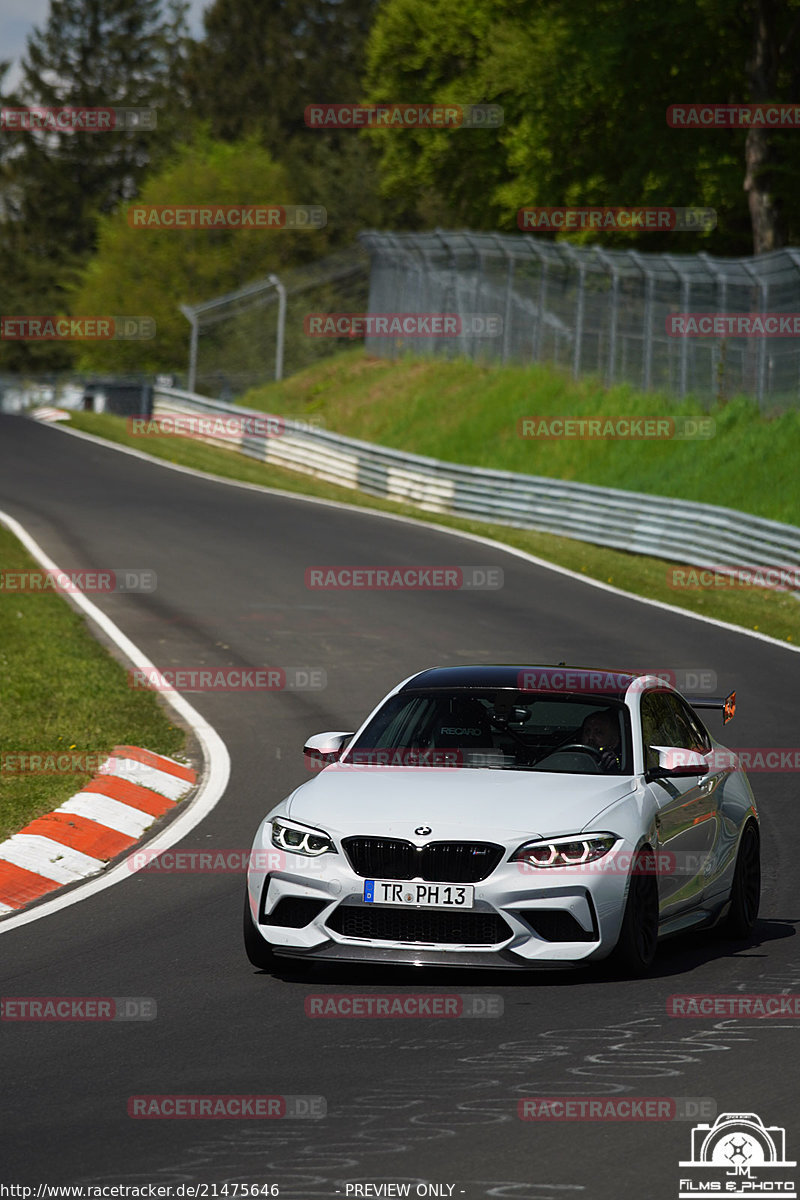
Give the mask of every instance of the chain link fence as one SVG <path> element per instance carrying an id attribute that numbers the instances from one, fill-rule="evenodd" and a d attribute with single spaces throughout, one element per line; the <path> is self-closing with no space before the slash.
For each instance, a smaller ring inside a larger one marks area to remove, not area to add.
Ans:
<path id="1" fill-rule="evenodd" d="M 369 284 L 369 256 L 357 246 L 303 266 L 264 279 L 230 293 L 182 310 L 192 326 L 192 345 L 188 374 L 188 389 L 226 401 L 242 395 L 249 388 L 294 373 L 354 342 L 349 338 L 309 338 L 305 332 L 305 316 L 310 312 L 333 311 L 366 312 Z"/>
<path id="2" fill-rule="evenodd" d="M 359 239 L 371 258 L 369 312 L 451 313 L 471 318 L 480 313 L 499 317 L 495 337 L 475 330 L 475 320 L 464 320 L 459 336 L 432 338 L 367 337 L 367 350 L 383 358 L 409 353 L 512 363 L 549 362 L 568 368 L 575 377 L 586 372 L 600 377 L 605 384 L 628 383 L 641 390 L 724 401 L 741 392 L 757 399 L 762 408 L 783 408 L 800 404 L 800 339 L 796 336 L 681 336 L 666 331 L 669 317 L 686 313 L 767 314 L 800 312 L 800 250 L 787 249 L 755 258 L 725 259 L 706 255 L 649 254 L 557 243 L 538 236 L 436 231 L 422 234 L 362 233 Z"/>

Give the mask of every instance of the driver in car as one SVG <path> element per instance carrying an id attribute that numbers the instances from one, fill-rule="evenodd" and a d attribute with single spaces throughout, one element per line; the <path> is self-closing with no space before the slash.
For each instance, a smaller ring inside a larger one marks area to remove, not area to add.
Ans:
<path id="1" fill-rule="evenodd" d="M 598 757 L 599 766 L 605 771 L 619 770 L 621 763 L 621 746 L 618 717 L 611 709 L 605 709 L 593 713 L 586 717 L 581 726 L 580 741 L 602 752 Z"/>

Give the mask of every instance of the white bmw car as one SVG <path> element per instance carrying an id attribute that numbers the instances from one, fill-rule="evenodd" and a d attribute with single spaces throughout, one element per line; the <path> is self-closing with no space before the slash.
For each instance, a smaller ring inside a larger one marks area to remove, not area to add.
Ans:
<path id="1" fill-rule="evenodd" d="M 244 910 L 244 943 L 251 964 L 268 971 L 277 956 L 422 965 L 525 968 L 578 965 L 614 954 L 626 973 L 644 973 L 652 963 L 659 938 L 692 927 L 719 925 L 727 935 L 745 940 L 756 922 L 760 892 L 760 823 L 750 786 L 735 757 L 708 732 L 696 709 L 720 709 L 726 722 L 734 714 L 735 696 L 687 700 L 659 676 L 580 668 L 481 666 L 426 669 L 401 683 L 386 696 L 356 733 L 335 732 L 313 736 L 305 746 L 306 763 L 315 774 L 268 813 L 257 831 L 250 860 Z"/>

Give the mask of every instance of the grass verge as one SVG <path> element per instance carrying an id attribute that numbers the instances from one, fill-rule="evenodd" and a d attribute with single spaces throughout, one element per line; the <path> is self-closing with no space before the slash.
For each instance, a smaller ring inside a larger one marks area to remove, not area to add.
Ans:
<path id="1" fill-rule="evenodd" d="M 93 770 L 46 774 L 18 771 L 20 754 L 51 755 L 67 752 L 72 756 L 91 755 L 94 763 L 118 744 L 138 745 L 174 757 L 185 745 L 185 731 L 171 723 L 153 692 L 129 688 L 124 667 L 91 635 L 85 620 L 62 596 L 52 592 L 28 594 L 0 589 L 0 692 L 3 697 L 3 718 L 0 728 L 0 841 L 26 825 L 29 821 L 57 807 L 87 783 Z M 38 564 L 8 530 L 0 524 L 0 561 L 3 571 L 42 571 Z"/>
<path id="2" fill-rule="evenodd" d="M 484 366 L 464 360 L 421 359 L 377 360 L 356 349 L 341 353 L 287 379 L 247 392 L 242 404 L 286 416 L 318 417 L 329 430 L 395 448 L 450 461 L 720 505 L 800 526 L 800 410 L 762 414 L 747 398 L 737 397 L 709 409 L 691 398 L 681 401 L 656 393 L 640 393 L 627 386 L 606 387 L 588 376 L 574 381 L 568 373 L 550 366 Z M 518 421 L 531 416 L 592 418 L 645 417 L 711 417 L 715 436 L 698 440 L 576 439 L 539 440 L 518 436 Z"/>

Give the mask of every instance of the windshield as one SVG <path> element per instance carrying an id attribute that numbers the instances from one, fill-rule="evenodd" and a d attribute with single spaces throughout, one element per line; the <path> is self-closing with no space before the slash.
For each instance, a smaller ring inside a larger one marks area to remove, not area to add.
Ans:
<path id="1" fill-rule="evenodd" d="M 432 690 L 402 691 L 385 702 L 344 755 L 341 762 L 352 765 L 385 765 L 504 769 L 583 774 L 631 774 L 630 728 L 627 709 L 620 701 L 498 689 Z"/>

